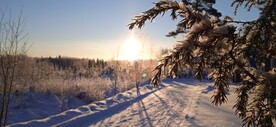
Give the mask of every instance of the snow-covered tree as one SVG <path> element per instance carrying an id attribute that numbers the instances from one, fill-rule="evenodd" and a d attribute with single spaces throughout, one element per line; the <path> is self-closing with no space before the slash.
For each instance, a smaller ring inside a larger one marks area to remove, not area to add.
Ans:
<path id="1" fill-rule="evenodd" d="M 213 70 L 210 74 L 214 80 L 214 94 L 212 97 L 212 104 L 219 105 L 228 101 L 226 94 L 229 88 L 229 81 L 236 70 L 240 72 L 242 79 L 238 89 L 236 91 L 237 95 L 237 99 L 234 107 L 238 116 L 243 120 L 244 126 L 258 126 L 267 127 L 274 126 L 272 120 L 276 120 L 276 73 L 271 71 L 270 63 L 271 59 L 276 54 L 276 45 L 275 41 L 276 37 L 276 0 L 234 0 L 231 6 L 235 6 L 234 13 L 238 13 L 237 11 L 239 7 L 243 6 L 249 10 L 253 7 L 259 9 L 260 14 L 257 19 L 250 21 L 236 21 L 228 16 L 219 19 L 220 13 L 211 7 L 215 0 L 184 0 L 180 2 L 174 1 L 163 0 L 156 3 L 154 7 L 144 12 L 140 15 L 135 17 L 129 25 L 129 30 L 136 27 L 141 28 L 147 20 L 151 21 L 159 15 L 169 12 L 173 21 L 179 17 L 180 21 L 177 25 L 176 31 L 171 32 L 166 36 L 175 36 L 179 34 L 184 34 L 183 39 L 177 42 L 171 51 L 160 59 L 155 69 L 156 73 L 151 82 L 157 87 L 161 79 L 162 68 L 168 67 L 172 76 L 176 76 L 180 64 L 193 68 L 196 79 L 201 80 L 204 69 Z"/>

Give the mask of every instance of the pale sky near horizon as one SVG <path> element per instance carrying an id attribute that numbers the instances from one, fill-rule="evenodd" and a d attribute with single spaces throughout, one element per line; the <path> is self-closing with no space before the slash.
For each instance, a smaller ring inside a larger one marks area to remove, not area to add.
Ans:
<path id="1" fill-rule="evenodd" d="M 8 8 L 13 16 L 19 15 L 21 9 L 25 18 L 25 24 L 24 29 L 29 35 L 29 40 L 28 44 L 31 46 L 28 52 L 28 56 L 42 57 L 40 56 L 46 57 L 50 56 L 55 57 L 59 55 L 64 56 L 84 58 L 95 58 L 110 59 L 115 56 L 120 49 L 119 55 L 122 55 L 121 51 L 124 46 L 122 44 L 134 33 L 136 34 L 136 38 L 142 42 L 147 54 L 150 50 L 156 51 L 162 48 L 171 48 L 179 38 L 168 38 L 164 36 L 169 32 L 175 30 L 177 21 L 171 21 L 168 14 L 163 17 L 160 16 L 152 23 L 147 22 L 145 26 L 140 30 L 129 31 L 127 26 L 135 16 L 152 7 L 154 2 L 159 0 L 75 0 L 0 0 L 0 5 L 1 11 Z M 217 0 L 215 7 L 224 15 L 228 15 L 233 16 L 233 8 L 230 7 L 230 0 Z M 233 17 L 237 20 L 252 20 L 258 16 L 258 11 L 254 8 L 251 12 L 247 13 L 246 10 L 239 10 L 238 16 Z"/>

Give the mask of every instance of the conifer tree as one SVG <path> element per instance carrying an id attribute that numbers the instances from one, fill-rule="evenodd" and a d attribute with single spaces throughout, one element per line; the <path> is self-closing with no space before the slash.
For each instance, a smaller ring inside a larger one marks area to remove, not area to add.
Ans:
<path id="1" fill-rule="evenodd" d="M 276 45 L 275 41 L 276 37 L 276 0 L 233 0 L 231 6 L 235 6 L 234 13 L 236 14 L 239 7 L 243 6 L 249 10 L 253 7 L 259 9 L 260 14 L 257 19 L 250 21 L 234 21 L 231 17 L 227 16 L 222 19 L 218 19 L 220 13 L 213 9 L 211 5 L 215 3 L 215 0 L 184 0 L 181 2 L 164 0 L 156 3 L 154 7 L 144 12 L 140 15 L 135 17 L 129 25 L 129 30 L 136 27 L 141 28 L 147 20 L 151 21 L 159 15 L 163 15 L 169 11 L 173 21 L 179 17 L 180 21 L 177 25 L 177 30 L 169 33 L 168 37 L 180 34 L 184 34 L 183 39 L 177 42 L 171 51 L 160 59 L 155 69 L 156 73 L 152 79 L 152 84 L 157 87 L 160 83 L 161 79 L 162 68 L 169 68 L 171 77 L 175 77 L 178 71 L 178 66 L 182 65 L 193 68 L 194 72 L 194 77 L 200 81 L 204 69 L 213 70 L 210 74 L 214 80 L 214 94 L 212 97 L 212 104 L 217 105 L 227 102 L 226 93 L 229 88 L 229 81 L 236 70 L 239 70 L 242 80 L 236 92 L 237 96 L 236 102 L 234 106 L 236 114 L 243 120 L 244 126 L 254 126 L 269 127 L 274 126 L 272 120 L 276 120 L 276 73 L 271 71 L 270 63 L 271 59 L 276 54 Z M 235 24 L 242 24 L 239 30 Z"/>

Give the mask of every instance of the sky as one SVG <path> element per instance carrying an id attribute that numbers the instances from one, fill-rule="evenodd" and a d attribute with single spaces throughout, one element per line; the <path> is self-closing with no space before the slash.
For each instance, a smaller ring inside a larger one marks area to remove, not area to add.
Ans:
<path id="1" fill-rule="evenodd" d="M 153 23 L 147 22 L 145 26 L 140 30 L 137 29 L 130 31 L 127 26 L 135 15 L 138 15 L 142 12 L 154 6 L 153 3 L 159 0 L 76 0 L 0 0 L 0 7 L 1 11 L 6 10 L 14 17 L 19 16 L 21 9 L 25 20 L 24 31 L 28 33 L 29 37 L 28 45 L 30 47 L 27 54 L 34 57 L 48 57 L 50 56 L 55 57 L 59 55 L 68 57 L 89 58 L 99 58 L 108 60 L 127 54 L 123 51 L 129 51 L 133 49 L 131 48 L 128 50 L 124 49 L 125 45 L 124 44 L 135 35 L 135 38 L 142 43 L 143 51 L 148 56 L 153 54 L 161 48 L 170 48 L 174 45 L 176 41 L 181 39 L 181 36 L 176 38 L 169 38 L 165 36 L 168 32 L 175 30 L 177 22 L 170 20 L 169 14 L 162 17 L 158 16 Z M 228 15 L 233 17 L 237 20 L 252 20 L 258 16 L 258 11 L 255 9 L 248 13 L 245 9 L 240 9 L 238 15 L 234 16 L 233 11 L 234 9 L 230 7 L 230 0 L 218 0 L 214 6 L 216 8 L 224 15 Z"/>

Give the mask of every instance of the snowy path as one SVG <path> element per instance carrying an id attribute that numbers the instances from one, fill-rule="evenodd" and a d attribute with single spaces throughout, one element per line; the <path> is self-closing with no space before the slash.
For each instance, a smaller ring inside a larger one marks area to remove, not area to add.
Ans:
<path id="1" fill-rule="evenodd" d="M 139 89 L 134 89 L 124 93 L 121 93 L 112 98 L 94 103 L 64 112 L 63 113 L 48 117 L 44 119 L 28 121 L 29 122 L 16 123 L 11 126 L 62 126 L 66 127 L 71 126 L 115 126 L 147 126 L 151 127 L 160 126 L 160 127 L 167 126 L 174 126 L 185 127 L 189 126 L 194 127 L 200 126 L 209 127 L 236 127 L 242 125 L 240 120 L 234 114 L 232 108 L 235 97 L 232 91 L 228 96 L 229 102 L 219 107 L 213 106 L 210 102 L 210 98 L 212 94 L 212 83 L 194 83 L 190 81 L 182 81 L 186 79 L 179 79 L 177 80 L 167 80 L 163 82 L 163 86 L 158 90 L 152 90 L 152 88 L 148 86 L 144 86 Z"/>

